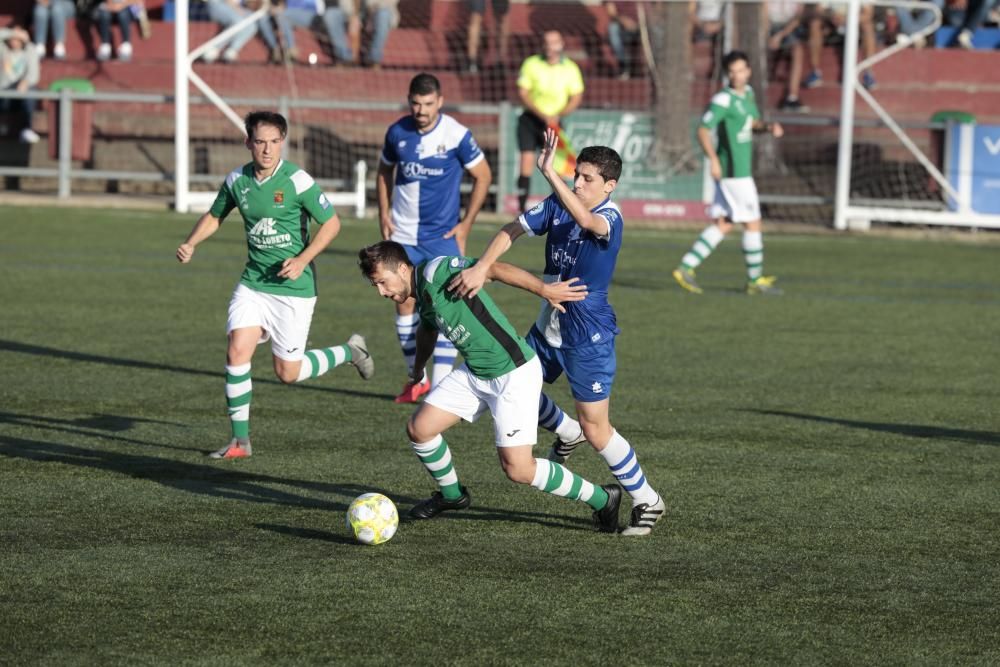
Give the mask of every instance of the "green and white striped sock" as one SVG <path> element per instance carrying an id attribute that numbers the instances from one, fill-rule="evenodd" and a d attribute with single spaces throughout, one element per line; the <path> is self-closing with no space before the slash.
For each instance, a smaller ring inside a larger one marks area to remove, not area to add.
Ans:
<path id="1" fill-rule="evenodd" d="M 232 431 L 232 437 L 242 444 L 249 443 L 249 422 L 250 406 L 252 395 L 251 364 L 248 363 L 236 366 L 226 365 L 226 379 L 225 392 L 228 410 Z"/>
<path id="2" fill-rule="evenodd" d="M 442 494 L 445 499 L 456 499 L 461 497 L 462 493 L 456 472 L 453 465 L 450 450 L 447 443 L 442 436 L 438 435 L 430 441 L 425 443 L 411 442 L 411 446 L 421 462 L 439 485 Z"/>
<path id="3" fill-rule="evenodd" d="M 709 257 L 723 239 L 724 235 L 717 225 L 710 223 L 703 231 L 692 247 L 683 257 L 680 264 L 686 269 L 693 270 L 699 266 L 703 261 Z"/>
<path id="4" fill-rule="evenodd" d="M 352 354 L 347 345 L 337 345 L 339 346 L 309 350 L 305 352 L 296 382 L 314 378 L 322 375 L 336 367 L 352 360 Z"/>
<path id="5" fill-rule="evenodd" d="M 760 278 L 763 273 L 763 260 L 764 258 L 762 232 L 744 231 L 742 238 L 742 245 L 748 278 L 752 282 Z"/>
<path id="6" fill-rule="evenodd" d="M 604 489 L 584 479 L 560 464 L 544 459 L 535 458 L 536 472 L 531 485 L 535 488 L 554 495 L 584 502 L 591 506 L 595 511 L 603 509 L 608 501 L 608 494 Z"/>

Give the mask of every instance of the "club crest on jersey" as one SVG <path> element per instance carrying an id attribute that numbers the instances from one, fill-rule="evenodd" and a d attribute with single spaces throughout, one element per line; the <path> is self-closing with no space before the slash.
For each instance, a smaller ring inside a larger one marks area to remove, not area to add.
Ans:
<path id="1" fill-rule="evenodd" d="M 284 194 L 282 190 L 275 190 L 273 196 L 273 200 L 275 204 L 283 204 L 284 200 Z"/>

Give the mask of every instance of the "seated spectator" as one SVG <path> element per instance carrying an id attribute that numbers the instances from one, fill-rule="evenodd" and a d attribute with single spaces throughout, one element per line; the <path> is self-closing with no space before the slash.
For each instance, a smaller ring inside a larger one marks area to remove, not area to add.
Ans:
<path id="1" fill-rule="evenodd" d="M 35 44 L 39 57 L 43 58 L 48 54 L 46 49 L 49 27 L 51 23 L 53 43 L 53 56 L 58 60 L 64 60 L 66 56 L 65 39 L 67 22 L 76 14 L 76 7 L 73 0 L 36 0 L 33 11 L 33 24 Z"/>
<path id="2" fill-rule="evenodd" d="M 823 81 L 820 65 L 822 50 L 827 35 L 835 32 L 843 35 L 845 30 L 846 6 L 838 3 L 824 4 L 816 4 L 808 17 L 809 33 L 809 55 L 811 71 L 802 84 L 807 88 L 820 87 Z M 860 8 L 859 25 L 863 58 L 868 59 L 876 53 L 877 47 L 873 4 L 862 4 Z M 867 89 L 873 89 L 877 84 L 871 69 L 866 69 L 862 76 L 862 84 Z"/>
<path id="3" fill-rule="evenodd" d="M 777 56 L 789 55 L 790 59 L 787 92 L 780 105 L 781 110 L 800 112 L 809 111 L 800 101 L 799 95 L 803 71 L 804 53 L 803 39 L 807 35 L 805 21 L 805 7 L 802 3 L 788 0 L 768 0 L 767 4 L 768 32 L 769 36 L 768 48 L 771 53 Z"/>
<path id="4" fill-rule="evenodd" d="M 238 59 L 240 50 L 258 31 L 269 49 L 271 62 L 278 63 L 282 62 L 282 55 L 269 16 L 263 16 L 254 23 L 249 24 L 238 32 L 225 44 L 209 49 L 201 58 L 206 62 L 213 62 L 220 58 L 225 62 L 233 62 Z M 262 0 L 207 0 L 209 18 L 224 30 L 235 24 L 261 7 Z"/>
<path id="5" fill-rule="evenodd" d="M 707 39 L 713 39 L 721 32 L 722 22 L 723 3 L 716 0 L 701 0 L 689 3 L 689 17 L 692 41 L 699 41 Z"/>
<path id="6" fill-rule="evenodd" d="M 286 62 L 293 62 L 298 54 L 295 38 L 295 28 L 306 28 L 311 30 L 317 18 L 321 16 L 325 18 L 333 16 L 324 14 L 325 4 L 322 0 L 282 0 L 272 6 L 272 14 L 281 33 L 285 50 L 284 55 Z M 333 32 L 328 24 L 327 29 L 328 34 Z"/>
<path id="7" fill-rule="evenodd" d="M 951 0 L 946 3 L 944 17 L 946 23 L 959 27 L 954 42 L 965 49 L 974 49 L 973 36 L 976 30 L 982 26 L 987 18 L 994 3 L 989 0 Z"/>
<path id="8" fill-rule="evenodd" d="M 0 30 L 0 90 L 8 91 L 27 92 L 34 89 L 39 80 L 39 57 L 37 51 L 31 43 L 29 33 L 16 23 Z M 20 110 L 24 120 L 20 134 L 20 140 L 24 143 L 34 144 L 40 139 L 31 127 L 32 115 L 36 105 L 36 99 L 15 99 L 2 97 L 0 101 L 0 113 L 8 113 L 15 109 Z"/>
<path id="9" fill-rule="evenodd" d="M 335 55 L 340 62 L 360 63 L 361 40 L 364 24 L 369 22 L 373 34 L 366 60 L 375 68 L 380 67 L 384 56 L 384 49 L 390 30 L 399 24 L 398 0 L 339 0 L 337 6 L 328 6 L 326 11 L 334 16 L 327 22 Z M 348 33 L 343 32 L 346 23 Z"/>
<path id="10" fill-rule="evenodd" d="M 615 2 L 608 1 L 604 3 L 609 18 L 608 31 L 608 41 L 617 62 L 617 75 L 620 80 L 628 80 L 631 75 L 631 52 L 639 41 L 639 25 L 634 15 L 634 2 L 623 3 L 630 11 L 623 13 Z"/>
<path id="11" fill-rule="evenodd" d="M 467 71 L 474 74 L 479 68 L 479 61 L 478 57 L 481 35 L 481 29 L 486 7 L 486 0 L 465 0 L 470 12 L 469 24 L 467 30 Z M 505 63 L 507 59 L 509 31 L 509 0 L 492 0 L 492 8 L 494 21 L 497 29 L 496 38 L 497 57 L 500 64 Z"/>
<path id="12" fill-rule="evenodd" d="M 131 24 L 133 20 L 139 22 L 141 33 L 144 39 L 150 37 L 150 26 L 142 0 L 78 0 L 81 15 L 88 15 L 97 24 L 100 42 L 96 55 L 98 61 L 105 61 L 111 58 L 112 50 L 111 24 L 113 19 L 117 21 L 121 31 L 122 41 L 117 50 L 118 59 L 126 62 L 131 60 L 133 49 L 131 43 Z"/>

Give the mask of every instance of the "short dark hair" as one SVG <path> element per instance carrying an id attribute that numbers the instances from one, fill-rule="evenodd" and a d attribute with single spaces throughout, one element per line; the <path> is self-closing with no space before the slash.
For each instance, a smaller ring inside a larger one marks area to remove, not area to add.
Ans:
<path id="1" fill-rule="evenodd" d="M 414 76 L 410 83 L 408 96 L 421 95 L 427 95 L 433 93 L 441 94 L 441 86 L 439 81 L 434 75 L 423 72 Z"/>
<path id="2" fill-rule="evenodd" d="M 591 146 L 582 149 L 577 157 L 577 164 L 588 163 L 595 165 L 598 169 L 599 173 L 605 181 L 620 179 L 622 168 L 622 160 L 620 156 L 614 149 L 604 146 Z"/>
<path id="3" fill-rule="evenodd" d="M 358 253 L 358 264 L 361 271 L 366 278 L 371 279 L 376 270 L 380 266 L 391 271 L 396 272 L 400 265 L 413 266 L 403 246 L 396 241 L 385 240 L 360 249 Z"/>
<path id="4" fill-rule="evenodd" d="M 264 110 L 257 110 L 249 113 L 245 116 L 245 128 L 248 138 L 252 138 L 255 130 L 259 124 L 264 124 L 271 125 L 279 129 L 282 138 L 286 137 L 288 128 L 287 120 L 280 114 L 276 112 Z"/>
<path id="5" fill-rule="evenodd" d="M 732 50 L 723 57 L 722 64 L 723 71 L 727 70 L 733 63 L 743 60 L 749 67 L 750 63 L 749 58 L 745 52 L 738 50 Z"/>

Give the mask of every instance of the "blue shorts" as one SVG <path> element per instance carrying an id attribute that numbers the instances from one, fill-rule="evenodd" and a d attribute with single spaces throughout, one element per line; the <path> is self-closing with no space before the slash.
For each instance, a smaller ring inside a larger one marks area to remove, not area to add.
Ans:
<path id="1" fill-rule="evenodd" d="M 545 339 L 536 326 L 532 327 L 525 339 L 536 353 L 542 365 L 544 383 L 552 384 L 564 371 L 570 386 L 573 397 L 579 402 L 594 402 L 609 399 L 616 371 L 616 358 L 614 338 L 607 342 L 576 348 L 553 348 Z"/>
<path id="2" fill-rule="evenodd" d="M 423 262 L 431 260 L 439 256 L 457 256 L 461 255 L 456 239 L 454 237 L 446 239 L 439 239 L 431 241 L 422 242 L 418 245 L 402 245 L 411 263 L 416 266 Z"/>

